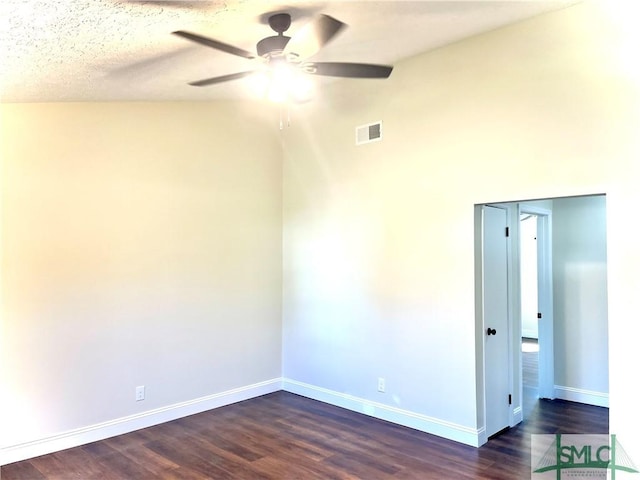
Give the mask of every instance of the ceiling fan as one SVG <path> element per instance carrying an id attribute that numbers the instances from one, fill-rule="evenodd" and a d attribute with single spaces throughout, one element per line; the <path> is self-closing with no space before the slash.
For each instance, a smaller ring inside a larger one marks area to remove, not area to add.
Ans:
<path id="1" fill-rule="evenodd" d="M 205 46 L 254 61 L 259 60 L 262 64 L 262 69 L 257 69 L 228 74 L 191 82 L 188 84 L 195 86 L 206 86 L 238 79 L 266 71 L 271 83 L 277 82 L 285 83 L 285 77 L 289 78 L 300 73 L 313 75 L 355 78 L 388 78 L 392 71 L 392 66 L 358 63 L 332 62 L 314 62 L 306 60 L 314 55 L 347 25 L 327 15 L 320 15 L 305 25 L 292 37 L 284 35 L 291 25 L 291 16 L 286 13 L 275 13 L 268 18 L 269 26 L 278 34 L 261 39 L 256 46 L 256 54 L 234 46 L 197 34 L 185 31 L 175 31 L 173 34 Z"/>

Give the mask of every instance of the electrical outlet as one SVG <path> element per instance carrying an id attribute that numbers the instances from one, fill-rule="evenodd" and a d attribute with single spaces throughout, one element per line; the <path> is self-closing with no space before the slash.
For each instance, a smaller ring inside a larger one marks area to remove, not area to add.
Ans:
<path id="1" fill-rule="evenodd" d="M 385 391 L 385 379 L 381 377 L 379 377 L 378 380 L 378 389 L 377 387 L 378 392 L 384 393 Z"/>
<path id="2" fill-rule="evenodd" d="M 135 391 L 135 395 L 136 401 L 141 401 L 145 399 L 145 387 L 143 386 L 137 386 Z"/>

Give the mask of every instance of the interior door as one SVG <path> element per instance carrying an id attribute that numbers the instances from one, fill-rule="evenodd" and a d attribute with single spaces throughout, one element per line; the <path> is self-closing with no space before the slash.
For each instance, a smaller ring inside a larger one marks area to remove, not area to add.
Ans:
<path id="1" fill-rule="evenodd" d="M 488 437 L 510 426 L 510 381 L 509 358 L 509 312 L 508 289 L 508 251 L 507 210 L 489 206 L 483 206 L 483 268 L 483 310 L 485 405 L 486 432 Z"/>

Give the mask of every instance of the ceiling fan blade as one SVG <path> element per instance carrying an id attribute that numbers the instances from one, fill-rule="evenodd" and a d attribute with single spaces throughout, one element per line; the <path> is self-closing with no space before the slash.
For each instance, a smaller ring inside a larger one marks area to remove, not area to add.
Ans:
<path id="1" fill-rule="evenodd" d="M 308 73 L 317 75 L 353 78 L 388 78 L 393 70 L 392 66 L 356 63 L 328 62 L 312 62 L 304 65 L 303 70 Z"/>
<path id="2" fill-rule="evenodd" d="M 298 58 L 303 59 L 307 58 L 315 54 L 347 25 L 334 18 L 327 15 L 319 15 L 313 20 L 302 27 L 291 39 L 288 43 L 284 51 L 285 54 L 295 54 Z"/>
<path id="3" fill-rule="evenodd" d="M 189 85 L 196 86 L 206 86 L 233 80 L 242 78 L 251 75 L 255 73 L 255 71 L 247 71 L 231 74 L 205 79 L 193 82 L 189 82 Z"/>
<path id="4" fill-rule="evenodd" d="M 174 31 L 173 34 L 187 39 L 194 42 L 228 53 L 250 59 L 255 58 L 255 55 L 243 49 L 230 45 L 196 34 L 184 31 Z"/>

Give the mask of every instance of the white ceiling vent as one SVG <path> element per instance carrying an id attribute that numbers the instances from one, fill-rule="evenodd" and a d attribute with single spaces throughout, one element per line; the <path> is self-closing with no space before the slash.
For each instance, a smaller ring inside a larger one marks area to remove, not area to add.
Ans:
<path id="1" fill-rule="evenodd" d="M 380 141 L 382 138 L 382 121 L 372 123 L 356 127 L 356 145 L 360 145 L 377 141 Z"/>

